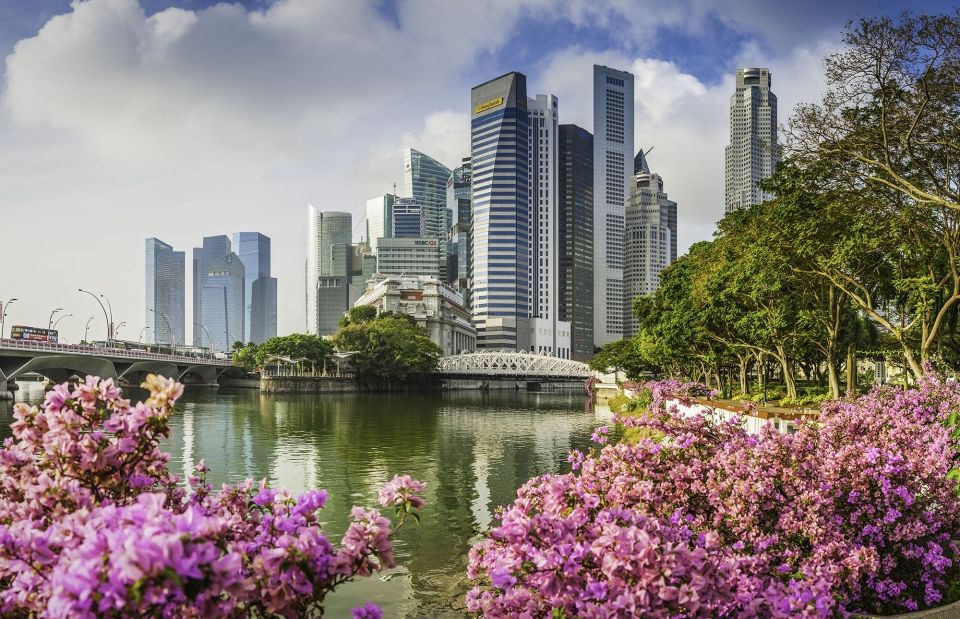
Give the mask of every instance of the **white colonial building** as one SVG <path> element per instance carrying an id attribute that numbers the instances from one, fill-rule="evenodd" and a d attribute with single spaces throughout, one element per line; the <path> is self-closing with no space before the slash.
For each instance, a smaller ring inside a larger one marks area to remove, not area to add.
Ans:
<path id="1" fill-rule="evenodd" d="M 415 319 L 420 326 L 426 329 L 432 339 L 442 350 L 445 356 L 476 350 L 476 329 L 472 326 L 470 311 L 465 308 L 462 295 L 436 277 L 428 276 L 382 275 L 378 274 L 371 279 L 366 290 L 354 303 L 354 307 L 365 305 L 375 307 L 378 313 L 391 312 L 405 314 Z"/>

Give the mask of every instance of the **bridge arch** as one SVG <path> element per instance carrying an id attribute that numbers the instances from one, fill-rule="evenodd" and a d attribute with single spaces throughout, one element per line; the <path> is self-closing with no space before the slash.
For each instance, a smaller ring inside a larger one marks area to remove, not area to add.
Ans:
<path id="1" fill-rule="evenodd" d="M 594 375 L 587 365 L 577 361 L 522 351 L 518 352 L 500 350 L 502 351 L 480 351 L 442 357 L 439 362 L 439 374 L 447 376 L 528 378 L 584 380 Z"/>
<path id="2" fill-rule="evenodd" d="M 9 382 L 24 374 L 31 372 L 39 373 L 54 382 L 65 382 L 72 374 L 87 375 L 95 375 L 104 378 L 112 378 L 116 380 L 118 376 L 114 364 L 110 361 L 102 358 L 83 355 L 45 355 L 32 358 L 25 362 L 18 365 L 9 364 L 0 364 L 0 374 L 5 381 Z"/>

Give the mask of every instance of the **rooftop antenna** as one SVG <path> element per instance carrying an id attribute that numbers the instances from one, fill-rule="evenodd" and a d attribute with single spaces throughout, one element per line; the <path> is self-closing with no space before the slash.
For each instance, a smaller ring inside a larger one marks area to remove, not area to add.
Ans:
<path id="1" fill-rule="evenodd" d="M 395 181 L 393 184 L 393 195 L 396 196 L 397 192 L 397 185 Z"/>

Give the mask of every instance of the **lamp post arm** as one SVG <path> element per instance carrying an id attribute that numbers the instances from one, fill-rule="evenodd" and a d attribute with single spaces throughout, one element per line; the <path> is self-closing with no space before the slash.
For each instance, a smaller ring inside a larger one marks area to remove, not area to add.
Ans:
<path id="1" fill-rule="evenodd" d="M 103 312 L 105 320 L 107 324 L 107 343 L 109 347 L 111 337 L 111 320 L 108 315 L 106 307 L 103 304 L 98 297 L 98 296 L 91 292 L 78 287 L 78 291 L 88 294 L 96 300 L 100 306 Z"/>

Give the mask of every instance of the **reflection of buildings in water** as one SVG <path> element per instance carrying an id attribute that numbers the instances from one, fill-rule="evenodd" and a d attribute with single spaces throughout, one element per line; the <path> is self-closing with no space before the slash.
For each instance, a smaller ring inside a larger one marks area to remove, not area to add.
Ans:
<path id="1" fill-rule="evenodd" d="M 184 409 L 182 416 L 182 451 L 181 460 L 184 479 L 194 472 L 194 414 L 192 407 Z"/>

